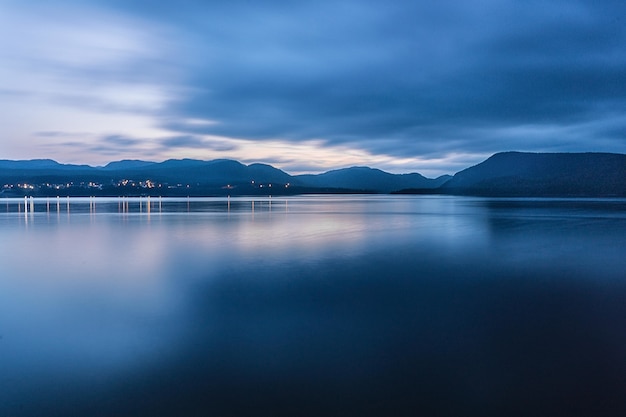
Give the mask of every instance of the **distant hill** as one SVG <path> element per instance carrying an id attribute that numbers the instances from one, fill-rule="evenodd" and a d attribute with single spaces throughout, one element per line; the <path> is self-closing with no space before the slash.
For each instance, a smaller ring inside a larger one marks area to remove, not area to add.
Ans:
<path id="1" fill-rule="evenodd" d="M 479 164 L 459 172 L 452 177 L 448 176 L 430 179 L 417 173 L 405 174 L 393 174 L 369 167 L 355 167 L 335 170 L 316 175 L 291 175 L 270 165 L 256 163 L 248 165 L 232 160 L 221 159 L 209 161 L 189 159 L 172 159 L 160 163 L 134 160 L 127 160 L 112 162 L 103 167 L 63 164 L 47 159 L 24 161 L 0 160 L 0 192 L 2 196 L 43 195 L 234 195 L 321 193 L 386 193 L 475 195 L 490 196 L 543 196 L 626 197 L 626 155 L 605 153 L 537 153 L 506 152 L 496 154 Z"/>
<path id="2" fill-rule="evenodd" d="M 3 195 L 27 194 L 52 195 L 62 193 L 82 195 L 105 195 L 157 193 L 179 195 L 266 194 L 288 194 L 318 192 L 323 193 L 361 192 L 384 193 L 408 187 L 435 189 L 449 178 L 428 179 L 419 174 L 392 174 L 376 169 L 361 167 L 346 168 L 317 175 L 303 175 L 293 176 L 270 165 L 257 163 L 246 165 L 237 161 L 222 159 L 207 161 L 188 159 L 172 159 L 159 163 L 137 160 L 125 160 L 112 162 L 102 167 L 92 167 L 85 165 L 63 165 L 51 160 L 11 161 L 0 161 L 0 186 L 7 184 L 21 184 L 40 185 L 36 189 L 15 187 L 3 190 Z M 158 190 L 151 189 L 152 184 L 147 185 L 147 180 L 159 186 Z"/>
<path id="3" fill-rule="evenodd" d="M 353 167 L 351 168 L 339 169 L 316 175 L 301 175 L 294 177 L 301 183 L 315 187 L 334 187 L 372 192 L 381 192 L 386 193 L 408 188 L 415 188 L 434 189 L 440 186 L 448 180 L 451 176 L 445 176 L 434 179 L 427 178 L 418 173 L 404 174 L 392 174 L 380 170 L 367 167 Z"/>
<path id="4" fill-rule="evenodd" d="M 31 160 L 0 160 L 0 170 L 8 169 L 9 170 L 40 170 L 77 169 L 92 168 L 86 165 L 80 165 L 62 164 L 50 159 L 35 159 Z"/>
<path id="5" fill-rule="evenodd" d="M 259 164 L 246 165 L 237 161 L 222 159 L 207 161 L 186 159 L 182 160 L 170 160 L 152 165 L 124 171 L 125 175 L 135 177 L 139 176 L 148 177 L 154 180 L 164 182 L 172 182 L 202 185 L 207 186 L 223 186 L 227 185 L 236 186 L 251 184 L 252 182 L 259 183 L 279 183 L 284 185 L 292 181 L 291 176 L 283 171 L 269 165 Z"/>
<path id="6" fill-rule="evenodd" d="M 121 161 L 117 161 L 108 163 L 103 169 L 110 170 L 117 170 L 130 169 L 141 168 L 157 164 L 155 162 L 151 162 L 139 160 L 123 160 Z"/>
<path id="7" fill-rule="evenodd" d="M 57 162 L 52 160 L 46 159 L 37 159 L 33 160 L 26 161 L 6 160 L 0 160 L 0 169 L 25 169 L 48 168 L 55 168 L 61 166 Z"/>
<path id="8" fill-rule="evenodd" d="M 451 179 L 438 189 L 441 193 L 498 196 L 626 196 L 626 155 L 606 153 L 537 153 L 505 152 L 496 154 L 479 164 L 459 172 Z"/>

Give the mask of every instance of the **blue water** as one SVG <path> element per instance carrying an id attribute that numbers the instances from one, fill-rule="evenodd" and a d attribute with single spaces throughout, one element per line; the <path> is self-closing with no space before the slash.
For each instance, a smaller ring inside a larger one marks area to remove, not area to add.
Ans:
<path id="1" fill-rule="evenodd" d="M 626 200 L 509 199 L 427 196 L 303 196 L 266 198 L 148 199 L 0 199 L 0 416 L 309 416 L 523 415 L 626 416 Z"/>

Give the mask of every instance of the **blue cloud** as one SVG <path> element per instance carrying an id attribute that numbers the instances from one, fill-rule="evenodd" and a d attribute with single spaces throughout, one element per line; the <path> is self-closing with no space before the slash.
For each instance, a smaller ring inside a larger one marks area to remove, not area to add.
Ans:
<path id="1" fill-rule="evenodd" d="M 149 91 L 139 102 L 139 109 L 114 99 L 108 111 L 143 112 L 152 116 L 172 136 L 152 142 L 163 148 L 230 150 L 233 142 L 205 139 L 203 134 L 260 141 L 277 140 L 294 143 L 313 140 L 329 145 L 343 145 L 390 156 L 436 158 L 451 154 L 486 154 L 503 150 L 596 150 L 626 152 L 626 23 L 626 5 L 623 1 L 559 0 L 547 3 L 534 0 L 523 2 L 445 0 L 438 2 L 352 0 L 287 2 L 278 0 L 259 3 L 184 0 L 179 2 L 107 0 L 90 4 L 160 30 L 159 42 L 147 43 L 157 54 L 145 50 L 118 66 L 81 65 L 76 68 L 52 68 L 95 83 L 99 80 L 161 86 L 169 93 L 158 106 L 151 107 Z M 138 142 L 122 135 L 106 138 L 109 146 L 135 146 Z M 87 97 L 68 93 L 64 99 L 95 106 Z M 60 3 L 68 10 L 79 10 L 82 3 L 69 0 Z M 210 120 L 216 123 L 186 123 L 190 119 Z"/>
<path id="2" fill-rule="evenodd" d="M 228 151 L 238 149 L 235 144 L 225 141 L 206 139 L 191 135 L 184 135 L 182 136 L 175 136 L 161 139 L 159 141 L 161 145 L 167 148 L 183 148 L 208 149 L 216 151 Z"/>
<path id="3" fill-rule="evenodd" d="M 465 3 L 449 1 L 430 6 L 398 1 L 379 5 L 372 2 L 318 3 L 281 9 L 272 4 L 261 10 L 240 10 L 241 21 L 223 15 L 234 10 L 203 8 L 194 3 L 207 18 L 205 27 L 196 22 L 190 35 L 194 72 L 190 74 L 190 95 L 167 110 L 182 117 L 218 119 L 219 125 L 187 126 L 165 124 L 184 133 L 203 133 L 265 140 L 278 138 L 295 142 L 319 137 L 329 144 L 351 144 L 376 152 L 386 152 L 398 156 L 442 150 L 488 152 L 511 148 L 550 147 L 549 143 L 534 143 L 524 136 L 493 138 L 505 126 L 544 125 L 547 135 L 555 125 L 566 126 L 602 120 L 608 112 L 623 113 L 626 108 L 626 53 L 621 46 L 626 43 L 626 27 L 615 16 L 625 15 L 626 7 L 621 3 L 553 2 L 549 5 L 485 3 L 475 11 Z M 605 130 L 589 131 L 587 138 L 569 137 L 572 148 L 593 147 L 595 139 L 606 138 Z M 615 150 L 626 150 L 619 135 L 613 143 Z M 617 131 L 626 125 L 624 119 Z"/>

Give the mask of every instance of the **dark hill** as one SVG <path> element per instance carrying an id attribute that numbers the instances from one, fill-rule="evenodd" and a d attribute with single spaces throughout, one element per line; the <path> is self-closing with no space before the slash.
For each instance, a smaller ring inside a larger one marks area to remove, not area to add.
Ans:
<path id="1" fill-rule="evenodd" d="M 438 190 L 450 194 L 461 194 L 499 196 L 626 196 L 626 155 L 605 153 L 534 153 L 507 152 L 496 154 L 479 164 L 459 172 Z"/>
<path id="2" fill-rule="evenodd" d="M 131 169 L 142 168 L 156 164 L 155 162 L 151 162 L 139 160 L 123 160 L 119 161 L 111 162 L 105 166 L 101 169 L 112 170 L 118 170 Z"/>
<path id="3" fill-rule="evenodd" d="M 113 162 L 98 168 L 75 165 L 63 165 L 50 160 L 12 161 L 0 161 L 0 185 L 3 196 L 24 194 L 35 195 L 57 195 L 58 193 L 70 195 L 132 195 L 150 193 L 158 193 L 162 195 L 202 195 L 278 193 L 284 188 L 283 193 L 309 192 L 313 190 L 284 187 L 293 181 L 292 177 L 283 171 L 266 164 L 257 164 L 245 165 L 237 161 L 221 159 L 209 161 L 189 159 L 171 160 L 159 163 L 131 160 Z M 156 189 L 148 189 L 147 180 L 154 184 L 161 185 Z M 18 186 L 21 184 L 29 184 L 37 186 L 30 189 Z M 269 188 L 270 183 L 275 187 Z"/>
<path id="4" fill-rule="evenodd" d="M 55 161 L 48 159 L 36 159 L 27 161 L 21 160 L 0 160 L 0 169 L 32 169 L 53 168 L 55 169 L 61 167 L 61 165 Z"/>
<path id="5" fill-rule="evenodd" d="M 96 192 L 90 183 L 95 183 L 102 195 L 116 195 L 123 192 L 144 193 L 139 188 L 122 190 L 119 185 L 122 180 L 129 180 L 143 187 L 148 179 L 164 186 L 153 193 L 176 188 L 176 192 L 196 195 L 268 193 L 269 184 L 286 188 L 280 191 L 274 187 L 271 193 L 346 192 L 391 192 L 403 190 L 409 193 L 434 193 L 495 196 L 586 196 L 593 197 L 626 196 L 626 155 L 605 153 L 534 153 L 506 152 L 496 154 L 479 164 L 458 173 L 453 177 L 443 176 L 436 179 L 428 179 L 417 173 L 397 175 L 366 167 L 355 167 L 330 171 L 322 174 L 292 176 L 279 169 L 263 164 L 246 165 L 232 160 L 203 161 L 190 159 L 170 160 L 159 163 L 131 160 L 112 162 L 104 167 L 96 168 L 85 165 L 60 164 L 51 160 L 12 161 L 0 160 L 0 186 L 15 184 L 2 189 L 3 195 L 19 192 L 17 185 L 26 183 L 38 185 L 39 194 L 58 192 L 51 184 L 66 184 L 79 194 Z M 91 187 L 87 192 L 78 188 Z"/>
<path id="6" fill-rule="evenodd" d="M 381 192 L 386 193 L 403 189 L 412 188 L 434 189 L 440 186 L 449 178 L 448 176 L 440 177 L 436 179 L 429 179 L 417 173 L 405 174 L 392 174 L 376 169 L 365 167 L 350 167 L 352 168 L 339 169 L 316 175 L 300 175 L 295 177 L 298 182 L 313 187 L 331 187 L 356 190 L 360 190 L 370 192 Z"/>
<path id="7" fill-rule="evenodd" d="M 230 184 L 248 184 L 253 181 L 261 183 L 280 183 L 285 184 L 291 181 L 291 176 L 283 171 L 268 165 L 258 164 L 245 165 L 237 161 L 221 159 L 209 161 L 187 159 L 183 160 L 171 160 L 125 172 L 129 176 L 142 176 L 156 181 L 185 183 L 215 186 L 222 186 Z"/>
<path id="8" fill-rule="evenodd" d="M 64 170 L 87 169 L 94 169 L 87 165 L 82 165 L 62 164 L 50 159 L 34 159 L 32 160 L 0 160 L 0 170 L 27 170 L 31 171 L 42 170 Z"/>

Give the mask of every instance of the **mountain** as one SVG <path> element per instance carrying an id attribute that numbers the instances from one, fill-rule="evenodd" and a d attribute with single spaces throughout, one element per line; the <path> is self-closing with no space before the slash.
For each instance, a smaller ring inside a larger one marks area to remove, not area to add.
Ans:
<path id="1" fill-rule="evenodd" d="M 386 193 L 408 188 L 431 189 L 437 188 L 447 181 L 451 177 L 447 176 L 443 176 L 436 179 L 429 179 L 417 173 L 405 174 L 392 174 L 380 170 L 367 167 L 350 167 L 352 168 L 339 169 L 316 175 L 301 175 L 294 177 L 298 182 L 312 187 L 329 188 L 339 188 L 375 192 L 381 192 Z"/>
<path id="2" fill-rule="evenodd" d="M 34 159 L 32 160 L 0 160 L 0 169 L 17 170 L 40 170 L 79 169 L 92 168 L 86 165 L 80 165 L 62 164 L 50 159 Z"/>
<path id="3" fill-rule="evenodd" d="M 55 161 L 48 159 L 35 159 L 37 160 L 24 161 L 4 160 L 0 160 L 0 169 L 27 169 L 50 168 L 55 168 L 61 165 Z"/>
<path id="4" fill-rule="evenodd" d="M 56 193 L 61 189 L 99 186 L 98 190 L 106 189 L 113 194 L 121 192 L 147 192 L 142 189 L 121 188 L 121 183 L 126 187 L 145 187 L 147 180 L 161 186 L 160 193 L 165 188 L 170 193 L 214 194 L 233 193 L 245 194 L 268 193 L 327 192 L 388 192 L 410 187 L 434 189 L 447 180 L 448 176 L 435 179 L 428 179 L 417 173 L 397 175 L 366 167 L 356 167 L 337 170 L 318 175 L 303 175 L 293 176 L 270 165 L 258 163 L 246 165 L 234 160 L 220 159 L 209 161 L 190 159 L 171 159 L 160 163 L 137 160 L 125 160 L 112 162 L 102 167 L 92 167 L 85 165 L 63 165 L 51 160 L 12 161 L 0 160 L 0 184 L 39 184 L 54 188 L 48 192 Z M 85 194 L 84 190 L 74 190 Z M 89 193 L 97 190 L 89 189 Z"/>
<path id="5" fill-rule="evenodd" d="M 261 183 L 279 183 L 286 184 L 290 182 L 292 177 L 283 171 L 268 165 L 258 164 L 245 165 L 237 161 L 222 159 L 207 161 L 188 159 L 181 160 L 168 160 L 160 163 L 119 171 L 127 177 L 138 178 L 149 178 L 156 181 L 192 184 L 209 186 L 239 185 L 250 184 L 254 181 Z"/>
<path id="6" fill-rule="evenodd" d="M 96 168 L 85 165 L 60 164 L 55 161 L 47 159 L 35 159 L 18 161 L 0 160 L 0 188 L 7 184 L 30 183 L 38 184 L 47 183 L 61 183 L 75 181 L 91 181 L 98 177 Z"/>
<path id="7" fill-rule="evenodd" d="M 626 155 L 606 153 L 537 153 L 505 152 L 496 154 L 479 164 L 459 172 L 451 179 L 438 189 L 441 193 L 496 196 L 626 196 Z"/>
<path id="8" fill-rule="evenodd" d="M 604 197 L 615 196 L 626 197 L 626 155 L 605 153 L 537 153 L 505 152 L 496 154 L 479 164 L 459 172 L 452 177 L 448 176 L 430 179 L 416 173 L 406 174 L 393 174 L 367 167 L 355 167 L 335 170 L 316 175 L 291 175 L 270 165 L 256 163 L 248 165 L 232 160 L 222 159 L 207 161 L 188 159 L 173 159 L 158 163 L 135 160 L 116 161 L 99 168 L 82 165 L 65 165 L 46 159 L 19 161 L 0 160 L 0 184 L 2 195 L 114 195 L 237 195 L 359 192 L 376 193 L 392 192 L 497 196 L 563 196 Z"/>
<path id="9" fill-rule="evenodd" d="M 139 160 L 122 160 L 120 161 L 110 162 L 105 166 L 101 169 L 110 170 L 117 170 L 130 169 L 141 168 L 153 165 L 157 163 Z"/>

